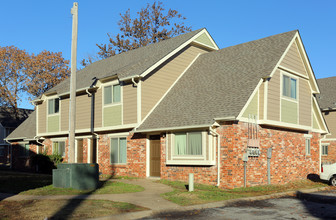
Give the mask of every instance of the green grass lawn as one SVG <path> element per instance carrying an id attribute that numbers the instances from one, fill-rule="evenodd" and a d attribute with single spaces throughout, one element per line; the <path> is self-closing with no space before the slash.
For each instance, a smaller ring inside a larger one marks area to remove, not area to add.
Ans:
<path id="1" fill-rule="evenodd" d="M 107 181 L 113 177 L 108 178 L 103 181 L 100 181 L 100 187 L 96 190 L 81 190 L 60 188 L 56 188 L 52 186 L 52 175 L 39 174 L 25 173 L 20 172 L 0 171 L 0 192 L 7 193 L 21 194 L 28 195 L 67 195 L 90 194 L 115 194 L 122 193 L 139 192 L 145 190 L 141 186 L 114 181 Z"/>
<path id="2" fill-rule="evenodd" d="M 315 182 L 308 180 L 294 181 L 290 183 L 282 185 L 267 185 L 251 187 L 243 188 L 239 188 L 228 190 L 220 189 L 214 186 L 205 185 L 201 184 L 195 184 L 194 188 L 194 192 L 188 192 L 186 188 L 187 183 L 177 181 L 159 180 L 158 182 L 171 186 L 174 190 L 170 192 L 162 194 L 163 198 L 183 206 L 188 205 L 200 204 L 225 200 L 244 197 L 257 196 L 289 191 L 295 191 L 300 189 L 304 189 L 322 187 L 327 186 L 325 183 Z"/>

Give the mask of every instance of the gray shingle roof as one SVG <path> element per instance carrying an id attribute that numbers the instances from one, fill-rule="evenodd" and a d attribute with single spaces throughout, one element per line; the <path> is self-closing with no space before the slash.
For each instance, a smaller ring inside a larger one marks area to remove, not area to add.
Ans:
<path id="1" fill-rule="evenodd" d="M 336 77 L 329 77 L 327 78 L 317 79 L 317 82 L 320 90 L 320 94 L 318 95 L 317 96 L 317 100 L 319 104 L 320 108 L 324 109 L 329 108 L 336 108 Z"/>
<path id="2" fill-rule="evenodd" d="M 214 118 L 237 116 L 240 112 L 262 77 L 269 76 L 297 32 L 296 30 L 226 48 L 201 55 L 184 75 L 180 79 L 161 102 L 148 117 L 138 129 L 138 131 L 156 129 L 212 124 Z"/>
<path id="3" fill-rule="evenodd" d="M 20 138 L 33 139 L 36 135 L 36 113 L 35 111 L 31 113 L 27 119 L 20 124 L 6 139 L 10 139 L 14 140 L 16 137 L 17 139 Z"/>
<path id="4" fill-rule="evenodd" d="M 95 77 L 99 79 L 102 78 L 115 75 L 118 75 L 119 78 L 123 78 L 135 75 L 139 75 L 171 52 L 190 39 L 205 28 L 194 31 L 180 35 L 176 37 L 143 47 L 125 52 L 103 60 L 98 61 L 77 72 L 77 89 L 85 88 L 90 86 L 93 82 L 93 78 Z M 69 91 L 70 79 L 67 79 L 62 82 L 53 88 L 47 92 L 57 91 L 58 95 Z"/>

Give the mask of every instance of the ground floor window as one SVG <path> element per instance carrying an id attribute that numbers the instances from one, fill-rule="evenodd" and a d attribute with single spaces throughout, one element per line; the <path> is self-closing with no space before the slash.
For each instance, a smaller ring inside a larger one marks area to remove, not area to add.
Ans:
<path id="1" fill-rule="evenodd" d="M 202 155 L 202 133 L 200 132 L 187 132 L 183 133 L 175 133 L 175 155 Z"/>
<path id="2" fill-rule="evenodd" d="M 310 138 L 306 138 L 305 144 L 306 150 L 306 155 L 310 155 L 311 153 L 311 139 Z"/>
<path id="3" fill-rule="evenodd" d="M 53 154 L 57 154 L 63 156 L 61 157 L 65 157 L 65 141 L 53 141 L 53 147 L 52 151 L 53 149 Z"/>
<path id="4" fill-rule="evenodd" d="M 119 137 L 117 138 L 111 138 L 110 145 L 110 160 L 111 164 L 125 164 L 127 161 L 127 141 L 125 137 Z"/>
<path id="5" fill-rule="evenodd" d="M 328 145 L 324 144 L 323 146 L 322 144 L 322 155 L 328 155 Z"/>
<path id="6" fill-rule="evenodd" d="M 22 157 L 28 157 L 29 155 L 29 151 L 30 145 L 28 144 L 22 144 L 18 146 L 20 147 L 19 151 L 20 153 L 18 154 Z"/>

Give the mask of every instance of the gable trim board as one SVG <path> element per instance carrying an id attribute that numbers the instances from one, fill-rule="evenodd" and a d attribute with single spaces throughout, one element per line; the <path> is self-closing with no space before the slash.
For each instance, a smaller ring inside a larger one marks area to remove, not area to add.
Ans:
<path id="1" fill-rule="evenodd" d="M 163 63 L 178 52 L 179 51 L 189 44 L 197 38 L 204 33 L 208 32 L 206 31 L 208 30 L 204 29 L 203 30 L 199 32 L 199 33 L 195 35 L 187 41 L 171 52 L 160 60 L 150 67 L 147 70 L 140 74 L 141 77 L 145 77 L 146 76 Z M 120 81 L 124 81 L 126 79 L 131 77 L 126 77 L 128 78 L 124 78 L 120 79 Z M 215 43 L 215 50 L 217 50 L 219 49 L 217 45 Z M 209 37 L 211 36 L 209 35 L 208 35 Z M 214 42 L 213 39 L 212 41 Z"/>
<path id="2" fill-rule="evenodd" d="M 321 130 L 327 133 L 330 133 L 327 125 L 325 121 L 323 116 L 322 116 L 320 108 L 318 103 L 315 97 L 313 95 L 313 102 L 317 109 L 318 115 L 319 116 L 322 123 L 322 126 L 319 121 L 320 120 L 317 120 L 320 126 L 320 130 Z"/>

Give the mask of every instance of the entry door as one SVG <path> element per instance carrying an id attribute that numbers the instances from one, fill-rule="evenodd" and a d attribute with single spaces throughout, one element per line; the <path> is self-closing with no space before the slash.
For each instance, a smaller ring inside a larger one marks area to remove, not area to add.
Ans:
<path id="1" fill-rule="evenodd" d="M 150 136 L 150 176 L 156 177 L 160 177 L 160 159 L 161 153 L 160 140 L 160 136 Z"/>
<path id="2" fill-rule="evenodd" d="M 79 163 L 83 163 L 83 139 L 77 139 L 76 142 L 77 143 L 76 148 L 76 162 Z"/>

